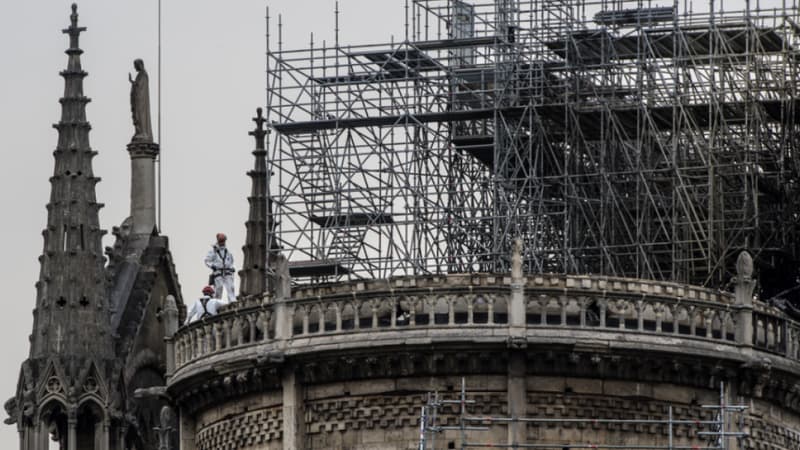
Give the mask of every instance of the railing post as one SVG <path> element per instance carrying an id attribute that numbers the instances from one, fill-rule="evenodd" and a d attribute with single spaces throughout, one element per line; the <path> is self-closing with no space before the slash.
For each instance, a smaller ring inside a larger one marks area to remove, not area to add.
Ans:
<path id="1" fill-rule="evenodd" d="M 606 328 L 607 309 L 608 303 L 607 299 L 604 297 L 597 301 L 599 306 L 600 312 L 600 328 Z"/>
<path id="2" fill-rule="evenodd" d="M 735 304 L 738 310 L 738 316 L 736 325 L 735 338 L 737 344 L 741 346 L 753 346 L 753 305 L 752 296 L 755 285 L 754 281 L 752 280 L 753 264 L 752 258 L 747 251 L 742 251 L 739 255 L 736 264 L 736 270 L 737 272 L 735 290 Z"/>
<path id="3" fill-rule="evenodd" d="M 518 237 L 513 243 L 511 259 L 512 263 L 511 276 L 511 293 L 508 308 L 509 339 L 514 340 L 525 340 L 526 332 L 526 315 L 525 294 L 524 290 L 525 280 L 523 273 L 522 262 L 522 240 Z"/>
<path id="4" fill-rule="evenodd" d="M 275 316 L 275 340 L 286 340 L 291 338 L 293 326 L 293 314 L 289 314 L 288 308 L 284 300 L 276 298 L 276 300 L 273 305 L 273 313 Z"/>
<path id="5" fill-rule="evenodd" d="M 293 332 L 294 313 L 289 311 L 287 303 L 291 298 L 291 280 L 288 268 L 288 262 L 283 254 L 279 254 L 276 259 L 275 266 L 276 277 L 277 281 L 276 285 L 274 302 L 272 306 L 275 319 L 275 339 L 282 342 L 281 347 L 286 340 L 291 339 Z M 303 331 L 307 333 L 307 315 L 303 316 Z"/>
<path id="6" fill-rule="evenodd" d="M 455 304 L 454 300 L 451 298 L 447 300 L 448 308 L 448 321 L 447 326 L 451 326 L 455 325 Z"/>
<path id="7" fill-rule="evenodd" d="M 578 304 L 580 309 L 579 314 L 579 325 L 582 329 L 587 326 L 587 322 L 586 318 L 587 312 L 587 306 L 589 302 L 589 298 L 585 296 L 578 297 Z"/>
<path id="8" fill-rule="evenodd" d="M 222 331 L 224 335 L 225 349 L 229 349 L 237 345 L 237 329 L 238 319 L 235 317 L 230 317 L 224 319 L 221 324 L 222 324 Z"/>
<path id="9" fill-rule="evenodd" d="M 257 320 L 258 316 L 251 312 L 248 316 L 247 319 L 249 323 L 249 330 L 248 343 L 252 344 L 255 342 L 256 328 Z"/>
<path id="10" fill-rule="evenodd" d="M 654 307 L 654 311 L 656 319 L 656 333 L 662 333 L 663 330 L 662 323 L 664 315 L 664 307 L 661 303 L 657 303 Z"/>
<path id="11" fill-rule="evenodd" d="M 539 299 L 538 303 L 540 307 L 540 326 L 547 326 L 547 309 L 549 305 L 550 300 L 548 296 L 544 294 L 539 294 Z"/>
<path id="12" fill-rule="evenodd" d="M 644 331 L 644 312 L 646 308 L 646 304 L 644 300 L 638 300 L 635 304 L 635 309 L 637 316 L 637 331 L 642 332 Z"/>
<path id="13" fill-rule="evenodd" d="M 567 309 L 569 302 L 569 298 L 565 295 L 561 295 L 558 299 L 559 306 L 560 310 L 560 326 L 564 327 L 567 326 Z"/>

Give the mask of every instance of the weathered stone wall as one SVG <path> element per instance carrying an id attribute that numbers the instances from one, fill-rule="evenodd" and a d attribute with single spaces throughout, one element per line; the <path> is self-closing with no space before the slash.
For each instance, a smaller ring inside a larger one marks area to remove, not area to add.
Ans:
<path id="1" fill-rule="evenodd" d="M 443 399 L 458 398 L 461 377 L 426 377 L 369 380 L 311 385 L 304 388 L 304 430 L 307 449 L 362 450 L 389 450 L 414 449 L 418 445 L 420 408 L 426 403 L 428 392 L 438 391 Z M 527 376 L 527 417 L 551 419 L 623 419 L 668 420 L 670 406 L 674 420 L 711 420 L 714 413 L 700 405 L 712 405 L 720 401 L 718 392 L 663 383 L 644 383 L 582 378 Z M 282 409 L 280 392 L 272 391 L 240 398 L 197 413 L 197 450 L 230 449 L 274 450 L 282 448 L 281 437 Z M 665 446 L 668 442 L 667 424 L 569 423 L 539 423 L 524 426 L 527 443 L 564 445 L 568 443 Z M 800 448 L 800 432 L 791 426 L 800 422 L 796 414 L 760 401 L 734 397 L 727 400 L 751 406 L 744 418 L 745 430 L 752 434 L 741 448 L 787 450 Z M 468 398 L 476 402 L 466 407 L 469 415 L 493 417 L 507 416 L 506 376 L 472 376 L 466 378 Z M 709 429 L 696 425 L 676 424 L 673 428 L 673 445 L 700 445 L 706 443 L 697 433 Z M 507 425 L 486 421 L 487 431 L 467 432 L 468 439 L 473 442 L 506 443 Z M 459 448 L 461 441 L 461 432 L 449 430 L 436 436 L 436 448 Z M 440 409 L 437 424 L 458 427 L 458 405 L 446 405 Z"/>
<path id="2" fill-rule="evenodd" d="M 196 449 L 201 450 L 255 449 L 272 450 L 282 449 L 282 409 L 280 392 L 273 392 L 252 395 L 208 409 L 197 415 L 196 426 Z"/>
<path id="3" fill-rule="evenodd" d="M 668 442 L 667 418 L 671 407 L 674 420 L 712 420 L 714 413 L 700 406 L 716 404 L 719 400 L 718 391 L 661 383 L 648 383 L 565 377 L 527 376 L 526 381 L 526 416 L 549 419 L 639 419 L 665 421 L 661 424 L 576 423 L 546 423 L 525 425 L 525 434 L 527 443 L 568 443 L 665 446 Z M 368 380 L 308 385 L 304 390 L 305 449 L 362 450 L 390 450 L 413 449 L 418 445 L 420 408 L 425 404 L 428 392 L 438 390 L 442 398 L 453 399 L 458 397 L 461 378 L 444 376 Z M 281 397 L 279 392 L 272 391 L 240 398 L 197 413 L 197 450 L 232 449 L 274 450 L 281 448 Z M 726 401 L 747 404 L 750 408 L 744 417 L 745 430 L 752 436 L 744 440 L 741 448 L 787 450 L 800 448 L 800 432 L 792 427 L 800 421 L 798 415 L 767 403 L 734 396 Z M 470 376 L 465 378 L 468 398 L 476 402 L 467 406 L 468 414 L 476 416 L 508 416 L 505 376 Z M 708 444 L 697 432 L 710 430 L 702 425 L 674 424 L 673 444 L 690 446 Z M 485 421 L 488 431 L 470 431 L 465 434 L 470 442 L 506 443 L 507 425 Z M 448 430 L 436 436 L 437 448 L 459 448 L 462 437 L 458 430 Z M 458 405 L 446 405 L 439 410 L 438 425 L 458 426 Z"/>

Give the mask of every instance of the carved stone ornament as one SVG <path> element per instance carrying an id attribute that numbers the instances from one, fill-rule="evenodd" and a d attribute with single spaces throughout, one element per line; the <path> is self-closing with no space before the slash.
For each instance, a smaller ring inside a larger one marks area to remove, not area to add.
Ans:
<path id="1" fill-rule="evenodd" d="M 55 377 L 52 377 L 47 380 L 46 387 L 47 392 L 52 393 L 58 393 L 62 391 L 62 385 L 59 379 Z"/>
<path id="2" fill-rule="evenodd" d="M 753 273 L 753 261 L 751 255 L 746 251 L 742 251 L 737 258 L 736 267 L 737 274 L 741 277 L 747 279 L 751 278 Z"/>

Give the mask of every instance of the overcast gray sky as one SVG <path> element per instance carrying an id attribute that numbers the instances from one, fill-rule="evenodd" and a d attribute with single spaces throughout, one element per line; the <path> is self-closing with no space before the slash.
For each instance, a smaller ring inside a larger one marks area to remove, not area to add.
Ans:
<path id="1" fill-rule="evenodd" d="M 217 231 L 226 232 L 240 268 L 250 181 L 245 172 L 252 168 L 253 139 L 246 133 L 252 129 L 255 108 L 265 104 L 265 8 L 269 5 L 271 15 L 283 14 L 285 48 L 306 47 L 312 30 L 317 42 L 334 40 L 334 0 L 243 0 L 220 2 L 189 0 L 164 0 L 163 4 L 162 77 L 163 233 L 168 236 L 186 301 L 196 297 L 208 276 L 202 261 Z M 3 2 L 3 25 L 0 29 L 0 54 L 4 55 L 0 76 L 0 127 L 6 171 L 0 178 L 0 203 L 3 209 L 3 254 L 0 258 L 0 279 L 6 285 L 0 323 L 3 367 L 0 371 L 0 403 L 14 395 L 20 365 L 27 356 L 39 266 L 37 259 L 44 247 L 40 230 L 44 229 L 57 132 L 50 126 L 59 120 L 63 80 L 57 73 L 66 67 L 67 36 L 60 31 L 68 26 L 71 0 L 19 1 Z M 90 73 L 85 82 L 85 93 L 93 100 L 86 109 L 92 128 L 90 138 L 93 149 L 100 152 L 94 161 L 95 174 L 103 179 L 97 187 L 97 200 L 107 205 L 100 213 L 101 225 L 108 230 L 129 215 L 129 157 L 125 149 L 132 134 L 128 77 L 134 58 L 142 58 L 150 74 L 152 103 L 155 112 L 157 85 L 157 0 L 80 0 L 79 4 L 80 24 L 88 28 L 81 38 L 83 68 Z M 340 0 L 341 42 L 389 41 L 391 34 L 402 35 L 403 0 Z M 19 439 L 13 426 L 0 426 L 0 449 L 17 448 Z M 111 245 L 110 233 L 103 245 Z"/>

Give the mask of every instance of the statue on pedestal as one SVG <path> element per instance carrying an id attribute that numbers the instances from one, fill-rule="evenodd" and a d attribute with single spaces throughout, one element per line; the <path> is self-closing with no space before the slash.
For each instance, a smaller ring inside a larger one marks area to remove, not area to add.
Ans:
<path id="1" fill-rule="evenodd" d="M 150 114 L 149 89 L 149 79 L 142 60 L 137 58 L 133 63 L 137 74 L 134 80 L 129 72 L 129 80 L 131 84 L 131 106 L 132 116 L 135 132 L 131 142 L 153 142 L 153 137 Z"/>

